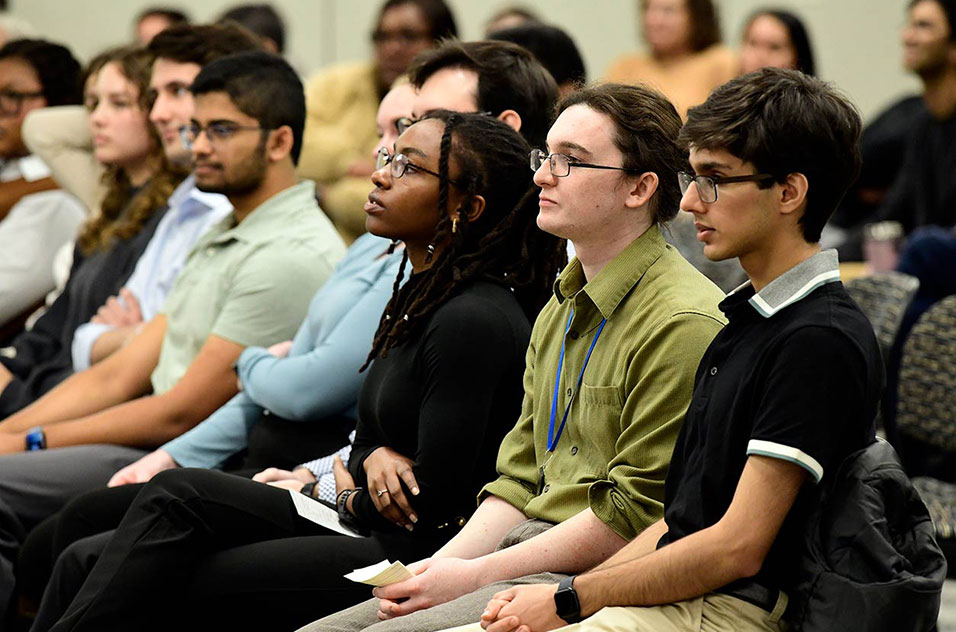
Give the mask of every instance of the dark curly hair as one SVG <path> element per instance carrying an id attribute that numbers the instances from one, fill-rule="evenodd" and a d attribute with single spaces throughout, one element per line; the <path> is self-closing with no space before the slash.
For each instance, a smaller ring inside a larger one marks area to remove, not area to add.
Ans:
<path id="1" fill-rule="evenodd" d="M 439 109 L 425 118 L 442 121 L 445 126 L 441 139 L 439 165 L 440 180 L 438 206 L 441 213 L 432 243 L 448 242 L 448 246 L 440 251 L 433 264 L 412 284 L 401 285 L 407 261 L 406 251 L 388 304 L 375 336 L 372 350 L 363 369 L 375 358 L 407 340 L 413 331 L 469 281 L 481 279 L 497 282 L 513 289 L 515 296 L 528 318 L 533 321 L 552 293 L 552 283 L 567 261 L 565 241 L 538 229 L 536 223 L 538 212 L 537 188 L 533 183 L 528 161 L 530 147 L 522 136 L 503 123 L 488 115 L 455 113 Z M 457 185 L 465 195 L 461 206 L 467 209 L 475 196 L 481 195 L 486 202 L 484 212 L 471 223 L 463 213 L 454 232 L 448 213 L 450 163 L 453 159 L 458 169 Z"/>
<path id="2" fill-rule="evenodd" d="M 124 168 L 114 165 L 108 165 L 102 177 L 107 189 L 99 212 L 84 227 L 77 241 L 81 251 L 87 255 L 97 250 L 107 249 L 117 240 L 125 240 L 137 235 L 153 213 L 165 206 L 169 197 L 186 175 L 185 171 L 173 165 L 167 160 L 156 132 L 152 125 L 145 121 L 151 140 L 151 147 L 148 159 L 153 167 L 152 176 L 147 183 L 137 190 L 132 185 Z M 145 49 L 128 47 L 117 49 L 95 60 L 100 69 L 111 63 L 117 64 L 122 75 L 138 89 L 137 106 L 146 116 L 150 109 L 149 82 L 153 57 Z"/>

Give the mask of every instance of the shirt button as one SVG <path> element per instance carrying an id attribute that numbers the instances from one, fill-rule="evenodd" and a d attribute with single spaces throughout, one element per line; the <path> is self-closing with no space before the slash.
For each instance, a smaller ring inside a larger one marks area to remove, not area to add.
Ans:
<path id="1" fill-rule="evenodd" d="M 572 394 L 572 390 L 573 389 L 569 388 L 567 390 L 567 395 L 569 398 Z"/>
<path id="2" fill-rule="evenodd" d="M 543 489 L 543 492 L 546 493 L 549 491 L 550 487 L 550 485 L 548 484 L 546 484 Z"/>
<path id="3" fill-rule="evenodd" d="M 717 374 L 718 370 L 716 366 L 711 368 L 710 373 L 713 376 Z"/>
<path id="4" fill-rule="evenodd" d="M 576 455 L 578 451 L 578 447 L 577 446 L 573 446 L 570 451 L 571 455 Z"/>
<path id="5" fill-rule="evenodd" d="M 577 340 L 579 336 L 579 334 L 576 330 L 572 330 L 569 334 L 572 340 Z"/>

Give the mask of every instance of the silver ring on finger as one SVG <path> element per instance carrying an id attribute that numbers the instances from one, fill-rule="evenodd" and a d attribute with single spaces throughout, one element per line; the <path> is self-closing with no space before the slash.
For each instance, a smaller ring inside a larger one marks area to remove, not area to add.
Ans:
<path id="1" fill-rule="evenodd" d="M 382 490 L 376 490 L 377 496 L 379 498 L 388 493 L 388 490 L 386 489 Z"/>

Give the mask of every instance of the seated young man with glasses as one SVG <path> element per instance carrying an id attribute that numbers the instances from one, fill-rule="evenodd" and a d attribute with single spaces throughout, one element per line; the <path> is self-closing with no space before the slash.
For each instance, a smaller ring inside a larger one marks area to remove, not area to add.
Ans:
<path id="1" fill-rule="evenodd" d="M 431 631 L 478 620 L 489 598 L 504 586 L 563 577 L 601 562 L 662 516 L 664 483 L 670 455 L 691 394 L 693 372 L 704 351 L 724 323 L 716 307 L 722 294 L 665 243 L 659 226 L 676 215 L 679 194 L 676 174 L 686 163 L 676 143 L 681 121 L 675 109 L 662 95 L 642 87 L 606 85 L 571 94 L 559 105 L 560 115 L 547 136 L 548 152 L 534 151 L 530 160 L 540 192 L 538 227 L 572 241 L 578 255 L 558 277 L 553 296 L 535 322 L 525 367 L 523 412 L 499 449 L 497 464 L 499 478 L 483 488 L 480 505 L 460 533 L 432 557 L 409 566 L 416 577 L 373 591 L 378 598 L 312 623 L 303 630 Z"/>
<path id="2" fill-rule="evenodd" d="M 787 597 L 782 591 L 801 551 L 807 514 L 819 498 L 820 482 L 833 476 L 843 458 L 874 440 L 874 417 L 883 379 L 882 361 L 872 328 L 840 284 L 835 251 L 820 251 L 820 231 L 859 170 L 858 136 L 862 125 L 855 107 L 825 83 L 791 70 L 765 69 L 734 80 L 715 90 L 703 105 L 691 109 L 680 139 L 689 149 L 693 173 L 681 173 L 682 209 L 692 214 L 707 256 L 715 260 L 738 256 L 751 281 L 720 303 L 730 323 L 717 335 L 698 368 L 694 393 L 667 476 L 664 517 L 599 567 L 561 582 L 512 588 L 495 595 L 477 629 L 499 632 L 525 627 L 536 632 L 584 620 L 566 630 L 758 630 L 780 630 Z"/>
<path id="3" fill-rule="evenodd" d="M 118 469 L 199 423 L 238 392 L 234 364 L 246 346 L 263 346 L 291 338 L 305 314 L 310 300 L 344 252 L 344 245 L 315 202 L 312 182 L 297 183 L 295 171 L 305 113 L 301 82 L 285 61 L 259 51 L 222 57 L 204 67 L 192 84 L 196 108 L 184 135 L 190 146 L 196 184 L 202 191 L 225 194 L 234 209 L 197 242 L 159 314 L 124 347 L 87 370 L 75 374 L 32 405 L 0 422 L 0 542 L 10 551 L 26 531 L 78 493 L 100 486 Z"/>

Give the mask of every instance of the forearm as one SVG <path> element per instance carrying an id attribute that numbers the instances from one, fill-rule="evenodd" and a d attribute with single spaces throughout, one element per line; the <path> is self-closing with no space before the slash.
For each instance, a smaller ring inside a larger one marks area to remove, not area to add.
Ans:
<path id="1" fill-rule="evenodd" d="M 116 405 L 147 392 L 149 385 L 148 381 L 137 389 L 98 366 L 86 371 L 76 373 L 29 406 L 0 423 L 0 432 L 21 432 L 38 425 L 45 426 L 89 415 Z"/>
<path id="2" fill-rule="evenodd" d="M 145 396 L 105 409 L 100 412 L 53 425 L 45 429 L 48 448 L 53 448 L 74 445 L 98 443 L 127 445 L 149 449 L 157 447 L 178 436 L 201 421 L 206 415 L 205 406 L 198 403 L 178 402 L 168 393 L 161 396 Z"/>
<path id="3" fill-rule="evenodd" d="M 648 527 L 618 552 L 597 566 L 592 570 L 599 570 L 619 565 L 627 561 L 632 561 L 656 551 L 658 543 L 663 535 L 667 532 L 666 522 L 662 519 Z"/>
<path id="4" fill-rule="evenodd" d="M 92 345 L 90 353 L 90 363 L 95 364 L 106 358 L 116 351 L 121 348 L 141 329 L 141 325 L 130 325 L 109 330 L 100 335 Z"/>
<path id="5" fill-rule="evenodd" d="M 491 496 L 484 500 L 460 532 L 436 553 L 432 557 L 451 557 L 463 559 L 474 559 L 492 552 L 508 530 L 528 519 L 525 514 L 510 504 L 494 496 Z"/>
<path id="6" fill-rule="evenodd" d="M 23 197 L 30 194 L 58 188 L 57 183 L 51 178 L 47 177 L 32 181 L 28 181 L 24 179 L 15 180 L 3 183 L 0 187 L 0 220 L 4 219 L 15 204 Z"/>
<path id="7" fill-rule="evenodd" d="M 537 536 L 486 556 L 480 560 L 479 570 L 480 584 L 485 584 L 545 571 L 570 574 L 580 572 L 606 560 L 621 549 L 627 542 L 594 515 L 589 508 Z"/>
<path id="8" fill-rule="evenodd" d="M 754 574 L 760 567 L 754 568 L 743 561 L 749 556 L 737 543 L 742 541 L 719 524 L 683 538 L 674 543 L 648 554 L 643 551 L 648 542 L 634 541 L 634 548 L 626 547 L 598 569 L 579 575 L 575 581 L 575 588 L 580 598 L 582 615 L 587 616 L 607 606 L 645 606 L 671 603 L 705 594 L 738 579 Z"/>

